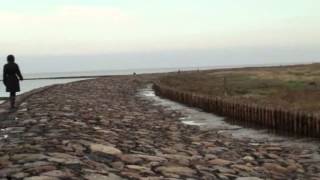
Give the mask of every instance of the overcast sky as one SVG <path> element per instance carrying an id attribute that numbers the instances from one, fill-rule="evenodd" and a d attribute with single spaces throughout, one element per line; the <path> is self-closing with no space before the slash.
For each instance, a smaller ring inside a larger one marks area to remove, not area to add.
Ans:
<path id="1" fill-rule="evenodd" d="M 26 66 L 26 71 L 38 71 L 33 67 L 35 63 L 41 64 L 42 71 L 48 71 L 87 70 L 115 68 L 120 68 L 126 65 L 131 68 L 145 67 L 162 66 L 194 66 L 224 64 L 258 63 L 291 62 L 309 62 L 319 60 L 317 52 L 320 52 L 320 0 L 314 0 L 157 0 L 26 0 L 0 0 L 0 60 L 4 61 L 6 55 L 12 53 L 21 59 L 21 63 Z M 188 52 L 189 60 L 183 61 L 185 54 L 180 52 Z M 52 64 L 66 68 L 53 70 Z M 74 64 L 79 56 L 83 58 L 79 62 L 78 66 Z M 170 61 L 170 63 L 158 63 L 161 61 Z M 117 62 L 113 61 L 111 57 L 117 59 Z"/>

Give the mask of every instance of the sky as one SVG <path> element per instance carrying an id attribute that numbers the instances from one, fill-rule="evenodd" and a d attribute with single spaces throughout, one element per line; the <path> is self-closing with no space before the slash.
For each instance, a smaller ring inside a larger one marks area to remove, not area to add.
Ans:
<path id="1" fill-rule="evenodd" d="M 320 43 L 320 0 L 314 0 L 182 0 L 30 0 L 26 1 L 18 0 L 0 0 L 0 61 L 5 61 L 6 54 L 15 54 L 18 62 L 22 64 L 26 72 L 71 71 L 140 68 L 205 66 L 251 64 L 314 62 L 319 61 Z"/>

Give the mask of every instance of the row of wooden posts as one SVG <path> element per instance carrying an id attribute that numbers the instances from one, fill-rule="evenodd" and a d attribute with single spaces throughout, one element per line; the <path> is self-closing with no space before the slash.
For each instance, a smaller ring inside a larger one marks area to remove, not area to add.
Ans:
<path id="1" fill-rule="evenodd" d="M 232 100 L 226 100 L 220 97 L 215 97 L 205 96 L 189 92 L 185 92 L 160 84 L 156 83 L 152 86 L 155 91 L 156 95 L 164 97 L 175 101 L 180 102 L 189 106 L 200 108 L 205 111 L 214 113 L 218 115 L 227 117 L 240 123 L 255 125 L 262 127 L 267 128 L 271 130 L 276 131 L 298 135 L 313 137 L 320 137 L 320 119 L 319 115 L 304 112 L 296 111 L 290 111 L 288 110 L 270 107 L 264 107 L 256 105 L 246 104 L 230 101 Z"/>

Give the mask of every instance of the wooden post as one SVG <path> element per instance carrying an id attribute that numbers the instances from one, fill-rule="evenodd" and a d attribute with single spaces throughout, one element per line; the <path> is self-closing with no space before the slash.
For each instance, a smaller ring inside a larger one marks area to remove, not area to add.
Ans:
<path id="1" fill-rule="evenodd" d="M 226 100 L 219 97 L 204 96 L 193 93 L 181 91 L 177 89 L 166 86 L 159 85 L 156 82 L 153 86 L 156 95 L 167 97 L 169 99 L 177 101 L 183 103 L 187 105 L 201 108 L 206 111 L 215 113 L 219 115 L 227 116 L 235 120 L 237 120 L 243 123 L 247 123 L 261 125 L 265 127 L 270 129 L 286 131 L 307 136 L 320 137 L 320 118 L 319 114 L 310 114 L 305 112 L 295 111 L 290 111 L 282 109 L 277 109 L 269 107 L 264 107 L 258 106 L 254 104 L 246 104 L 240 103 L 233 99 Z M 226 90 L 227 92 L 227 88 L 225 85 Z"/>
<path id="2" fill-rule="evenodd" d="M 223 80 L 224 94 L 226 96 L 228 96 L 227 81 L 227 79 L 224 75 Z"/>
<path id="3" fill-rule="evenodd" d="M 320 120 L 319 115 L 315 115 L 316 117 L 316 137 L 320 137 Z"/>

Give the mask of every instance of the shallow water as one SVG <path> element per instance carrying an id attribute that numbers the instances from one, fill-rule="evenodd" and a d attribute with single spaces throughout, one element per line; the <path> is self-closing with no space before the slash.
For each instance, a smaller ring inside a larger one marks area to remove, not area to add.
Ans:
<path id="1" fill-rule="evenodd" d="M 249 128 L 244 126 L 236 125 L 230 123 L 223 117 L 218 116 L 212 113 L 207 113 L 201 110 L 201 109 L 189 107 L 179 103 L 166 99 L 156 96 L 152 88 L 152 85 L 148 85 L 147 87 L 139 91 L 138 96 L 145 98 L 152 101 L 156 105 L 161 105 L 166 109 L 178 111 L 184 116 L 180 120 L 186 124 L 199 126 L 203 130 L 217 130 L 219 133 L 232 136 L 233 138 L 240 139 L 248 138 L 252 140 L 256 140 L 257 142 L 266 141 L 280 144 L 284 146 L 294 147 L 293 146 L 299 147 L 303 147 L 312 151 L 313 151 L 313 155 L 312 159 L 315 160 L 320 161 L 320 140 L 312 138 L 291 137 L 273 133 L 265 129 L 261 129 Z"/>
<path id="2" fill-rule="evenodd" d="M 62 84 L 76 81 L 85 80 L 85 78 L 77 78 L 73 79 L 52 79 L 34 80 L 27 80 L 21 81 L 20 85 L 21 87 L 21 91 L 17 93 L 18 95 L 32 90 L 38 88 L 50 85 L 58 84 Z M 0 82 L 0 97 L 6 97 L 10 94 L 5 91 L 5 87 L 2 82 L 1 84 Z M 0 102 L 1 104 L 1 100 Z"/>

